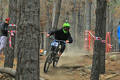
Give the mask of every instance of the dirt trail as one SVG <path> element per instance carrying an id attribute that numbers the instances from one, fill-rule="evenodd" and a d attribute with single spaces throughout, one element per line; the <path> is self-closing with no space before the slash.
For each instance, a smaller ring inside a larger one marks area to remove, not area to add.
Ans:
<path id="1" fill-rule="evenodd" d="M 40 67 L 41 71 L 40 72 L 40 76 L 46 79 L 47 80 L 84 80 L 86 79 L 81 79 L 83 76 L 82 75 L 80 76 L 81 73 L 80 72 L 81 69 L 85 67 L 84 66 L 87 64 L 83 62 L 85 62 L 83 55 L 86 55 L 82 53 L 79 53 L 79 56 L 78 53 L 75 53 L 78 55 L 70 56 L 73 54 L 66 55 L 68 54 L 66 54 L 62 56 L 61 57 L 57 66 L 57 68 L 53 68 L 51 63 L 51 68 L 50 66 L 49 71 L 46 75 L 43 71 L 44 60 L 41 61 L 41 66 Z M 84 71 L 83 71 L 84 73 L 86 72 Z M 89 77 L 87 74 L 88 78 L 89 78 Z"/>
<path id="2" fill-rule="evenodd" d="M 41 61 L 40 70 L 41 68 L 40 72 L 40 76 L 46 80 L 90 80 L 91 65 L 92 63 L 92 55 L 88 55 L 85 53 L 79 53 L 79 56 L 76 52 L 77 55 L 75 57 L 75 55 L 73 56 L 65 55 L 61 57 L 57 66 L 57 68 L 53 68 L 51 64 L 51 68 L 50 66 L 49 71 L 46 75 L 43 71 L 43 67 L 45 59 L 44 57 L 41 57 Z M 111 55 L 106 58 L 106 74 L 102 75 L 100 75 L 100 80 L 120 80 L 120 54 L 114 54 L 113 56 Z"/>

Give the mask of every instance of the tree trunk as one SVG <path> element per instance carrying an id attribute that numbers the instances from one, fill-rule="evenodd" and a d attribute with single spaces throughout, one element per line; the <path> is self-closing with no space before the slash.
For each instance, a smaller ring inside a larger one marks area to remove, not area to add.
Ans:
<path id="1" fill-rule="evenodd" d="M 55 13 L 55 19 L 53 25 L 54 26 L 53 29 L 57 29 L 59 19 L 61 6 L 62 0 L 57 0 L 56 2 L 56 6 L 55 10 L 56 8 Z"/>
<path id="2" fill-rule="evenodd" d="M 93 56 L 92 67 L 91 75 L 91 79 L 89 80 L 99 80 L 99 71 L 100 67 L 99 69 L 100 63 L 100 52 L 99 54 L 100 50 L 99 48 L 100 48 L 101 41 L 99 40 L 95 40 L 94 45 L 94 49 L 93 54 L 94 52 Z"/>
<path id="3" fill-rule="evenodd" d="M 111 31 L 110 29 L 111 35 L 111 40 L 112 48 L 112 52 L 116 51 L 115 50 L 113 46 L 115 42 L 113 41 L 115 40 L 113 36 L 114 36 L 114 30 L 113 25 L 114 27 L 113 23 L 113 19 L 114 20 L 112 16 L 111 18 L 111 23 L 110 21 Z M 111 13 L 111 15 L 112 15 L 112 14 Z"/>
<path id="4" fill-rule="evenodd" d="M 101 40 L 96 40 L 94 44 L 94 50 L 93 61 L 91 75 L 91 80 L 99 80 L 99 74 L 101 73 L 105 73 L 105 44 L 100 41 Z M 106 6 L 106 0 L 97 0 L 97 4 L 96 15 L 96 21 L 95 36 L 98 37 L 99 37 L 103 40 L 105 40 L 106 28 L 106 8 L 107 4 Z"/>
<path id="5" fill-rule="evenodd" d="M 87 31 L 91 30 L 91 6 L 92 2 L 89 0 L 85 0 L 85 4 L 86 2 L 85 7 L 85 11 L 86 19 L 85 32 L 87 29 Z M 89 52 L 89 41 L 87 39 L 86 45 L 88 45 L 87 48 Z M 89 34 L 85 35 L 88 36 L 88 35 Z"/>
<path id="6" fill-rule="evenodd" d="M 3 20 L 3 0 L 0 0 L 0 22 L 4 21 Z"/>
<path id="7" fill-rule="evenodd" d="M 56 13 L 55 15 L 56 9 L 56 1 L 54 1 L 53 6 L 52 19 L 52 28 L 54 28 L 55 21 L 55 17 Z"/>
<path id="8" fill-rule="evenodd" d="M 97 21 L 97 27 L 99 27 L 100 31 L 99 29 L 99 33 L 96 29 L 96 33 L 97 32 L 100 34 L 95 36 L 100 36 L 102 40 L 105 40 L 106 34 L 106 12 L 107 4 L 106 0 L 99 0 L 101 1 L 98 0 L 97 5 L 100 7 L 96 9 L 98 10 L 96 11 L 98 15 L 96 15 L 96 18 L 100 21 Z M 105 52 L 106 50 L 105 43 L 101 43 L 100 54 L 100 65 L 101 63 L 100 68 L 100 73 L 103 74 L 105 73 Z M 102 16 L 102 17 L 101 18 L 101 16 Z"/>
<path id="9" fill-rule="evenodd" d="M 90 30 L 91 28 L 91 9 L 92 1 L 88 0 L 86 0 L 86 30 Z"/>
<path id="10" fill-rule="evenodd" d="M 73 19 L 72 23 L 73 21 L 71 29 L 72 31 L 71 30 L 74 41 L 73 45 L 76 46 L 76 42 L 77 42 L 75 34 L 76 28 L 76 11 L 75 13 L 76 5 L 76 0 L 73 0 L 73 4 L 72 15 L 72 21 Z"/>
<path id="11" fill-rule="evenodd" d="M 13 66 L 14 59 L 14 55 L 15 41 L 15 35 L 13 36 L 12 37 L 10 33 L 8 34 L 10 34 L 8 40 L 11 36 L 11 41 L 12 46 L 10 48 L 9 45 L 9 39 L 7 42 L 7 47 L 5 53 L 5 60 L 4 65 L 5 67 L 9 67 L 12 68 Z M 17 8 L 16 9 L 17 5 L 17 0 L 9 0 L 9 11 L 10 23 L 15 24 L 16 24 L 16 16 L 17 12 L 16 14 Z M 15 26 L 10 26 L 9 29 L 9 31 L 14 30 L 16 30 Z"/>
<path id="12" fill-rule="evenodd" d="M 83 48 L 84 40 L 84 11 L 83 6 L 84 8 L 84 3 L 82 3 L 82 0 L 80 0 L 78 14 L 78 29 L 77 30 L 79 38 L 78 37 L 77 44 L 80 44 L 78 46 L 79 48 Z M 80 7 L 81 6 L 83 7 Z"/>
<path id="13" fill-rule="evenodd" d="M 81 11 L 80 4 L 81 0 L 80 0 L 79 4 L 78 17 L 78 23 L 77 28 L 78 26 L 77 34 L 80 36 L 77 41 L 77 44 L 80 44 L 81 40 L 79 39 L 82 39 L 81 35 L 80 35 L 82 30 L 81 21 Z M 82 46 L 78 45 L 77 45 L 80 49 Z"/>
<path id="14" fill-rule="evenodd" d="M 17 25 L 20 27 L 17 27 L 17 38 L 18 58 L 17 71 L 16 76 L 16 80 L 39 80 L 40 75 L 39 70 L 40 72 L 39 66 L 40 68 L 39 63 L 39 57 L 40 41 L 40 0 L 19 0 L 18 3 L 19 3 L 18 10 L 19 12 L 18 17 L 19 21 L 18 19 Z"/>
<path id="15" fill-rule="evenodd" d="M 52 14 L 50 12 L 50 6 L 52 5 L 46 5 L 47 11 L 46 16 L 47 14 L 48 20 L 47 18 L 48 22 L 47 20 L 46 30 L 47 34 L 51 29 L 52 25 L 52 19 L 51 18 Z M 48 53 L 50 49 L 50 39 L 48 37 L 46 40 L 46 49 Z"/>

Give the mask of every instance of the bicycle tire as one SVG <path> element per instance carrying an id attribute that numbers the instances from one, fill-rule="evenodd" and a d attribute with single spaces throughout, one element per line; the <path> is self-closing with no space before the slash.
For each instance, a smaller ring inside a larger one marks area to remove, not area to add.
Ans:
<path id="1" fill-rule="evenodd" d="M 45 62 L 44 67 L 44 73 L 47 73 L 50 65 L 52 62 L 52 58 L 51 53 L 49 54 L 48 55 Z"/>
<path id="2" fill-rule="evenodd" d="M 55 69 L 58 63 L 59 59 L 59 57 L 57 60 L 56 56 L 55 59 L 53 61 L 53 66 Z"/>
<path id="3" fill-rule="evenodd" d="M 53 61 L 53 66 L 55 69 L 58 62 L 57 61 Z"/>

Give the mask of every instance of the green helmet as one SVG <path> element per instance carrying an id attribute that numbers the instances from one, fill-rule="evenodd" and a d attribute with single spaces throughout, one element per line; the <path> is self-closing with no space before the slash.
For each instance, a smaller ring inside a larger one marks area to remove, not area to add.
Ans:
<path id="1" fill-rule="evenodd" d="M 67 22 L 66 21 L 63 25 L 63 29 L 64 27 L 69 28 L 70 28 L 70 24 Z"/>
<path id="2" fill-rule="evenodd" d="M 70 26 L 71 25 L 67 22 L 66 21 L 63 25 L 63 31 L 66 35 L 68 33 Z M 69 29 L 64 29 L 67 28 Z"/>

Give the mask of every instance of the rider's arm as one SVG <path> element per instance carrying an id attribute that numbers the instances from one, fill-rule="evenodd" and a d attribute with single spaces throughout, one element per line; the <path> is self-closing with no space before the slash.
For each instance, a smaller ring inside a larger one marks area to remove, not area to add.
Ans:
<path id="1" fill-rule="evenodd" d="M 60 30 L 54 30 L 56 31 L 51 31 L 48 33 L 50 36 L 55 34 L 55 33 L 59 31 Z"/>
<path id="2" fill-rule="evenodd" d="M 56 32 L 53 31 L 51 31 L 47 33 L 47 37 L 48 37 L 54 34 Z"/>
<path id="3" fill-rule="evenodd" d="M 69 37 L 68 38 L 70 44 L 71 42 L 72 44 L 73 40 L 70 33 L 69 34 Z"/>

